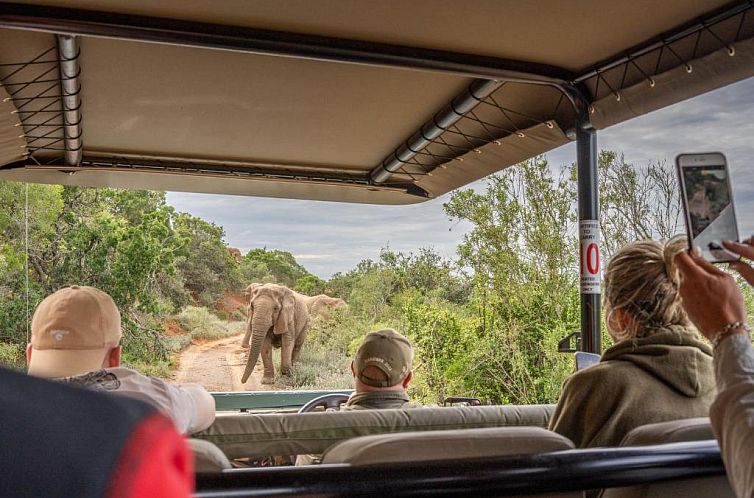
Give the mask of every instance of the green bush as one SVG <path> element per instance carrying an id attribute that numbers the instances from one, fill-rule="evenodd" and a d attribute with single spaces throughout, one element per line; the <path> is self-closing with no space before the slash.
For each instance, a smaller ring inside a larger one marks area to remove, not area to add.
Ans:
<path id="1" fill-rule="evenodd" d="M 0 343 L 0 366 L 20 371 L 25 371 L 26 367 L 24 349 L 17 344 L 7 343 Z"/>
<path id="2" fill-rule="evenodd" d="M 315 343 L 304 347 L 300 360 L 293 369 L 289 377 L 278 375 L 278 382 L 295 389 L 353 389 L 353 379 L 350 369 L 350 358 L 335 351 L 330 350 L 325 344 Z"/>
<path id="3" fill-rule="evenodd" d="M 203 307 L 188 306 L 177 315 L 177 319 L 181 327 L 189 333 L 192 339 L 218 339 L 235 335 L 244 330 L 245 322 L 224 322 Z"/>

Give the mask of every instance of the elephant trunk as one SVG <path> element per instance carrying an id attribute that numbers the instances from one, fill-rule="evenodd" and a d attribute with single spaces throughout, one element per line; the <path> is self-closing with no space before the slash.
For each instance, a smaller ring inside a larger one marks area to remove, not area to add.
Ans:
<path id="1" fill-rule="evenodd" d="M 247 363 L 242 378 L 242 383 L 246 382 L 250 376 L 258 360 L 266 334 L 269 328 L 269 324 L 260 324 L 263 320 L 255 318 L 251 324 L 251 337 L 249 353 Z"/>

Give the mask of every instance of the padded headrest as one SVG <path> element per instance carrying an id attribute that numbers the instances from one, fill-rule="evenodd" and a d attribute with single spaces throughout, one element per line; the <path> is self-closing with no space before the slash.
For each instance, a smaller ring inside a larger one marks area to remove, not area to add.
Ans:
<path id="1" fill-rule="evenodd" d="M 554 405 L 447 407 L 432 407 L 405 409 L 369 410 L 295 414 L 251 414 L 245 413 L 219 414 L 211 428 L 193 436 L 215 443 L 229 458 L 254 457 L 274 455 L 319 454 L 334 444 L 347 439 L 375 434 L 514 426 L 533 426 L 546 428 L 554 409 Z"/>
<path id="2" fill-rule="evenodd" d="M 705 417 L 699 417 L 644 425 L 636 428 L 631 431 L 625 436 L 621 442 L 621 446 L 638 446 L 678 442 L 695 441 L 715 439 L 714 435 L 711 428 L 709 418 Z"/>
<path id="3" fill-rule="evenodd" d="M 208 441 L 197 439 L 188 439 L 187 441 L 192 451 L 194 458 L 194 473 L 216 473 L 232 467 L 230 462 L 226 455 L 216 446 Z"/>
<path id="4" fill-rule="evenodd" d="M 467 458 L 527 454 L 573 449 L 574 445 L 570 440 L 558 434 L 539 427 L 502 427 L 493 428 L 387 434 L 361 437 L 341 442 L 330 448 L 323 456 L 322 463 L 348 463 L 355 466 L 372 464 L 446 460 Z"/>

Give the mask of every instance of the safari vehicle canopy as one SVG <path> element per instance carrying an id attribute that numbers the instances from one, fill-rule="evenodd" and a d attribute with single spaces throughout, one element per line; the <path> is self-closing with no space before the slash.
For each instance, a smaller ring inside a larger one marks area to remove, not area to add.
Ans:
<path id="1" fill-rule="evenodd" d="M 730 2 L 714 0 L 531 2 L 472 0 L 462 2 L 418 0 L 395 2 L 278 0 L 274 2 L 44 0 L 0 5 L 0 179 L 88 186 L 106 186 L 386 204 L 406 204 L 427 200 L 570 141 L 577 141 L 582 254 L 582 349 L 599 352 L 599 263 L 597 221 L 596 130 L 754 75 L 754 15 L 751 1 Z M 317 469 L 320 480 L 298 482 L 338 482 L 339 470 Z"/>

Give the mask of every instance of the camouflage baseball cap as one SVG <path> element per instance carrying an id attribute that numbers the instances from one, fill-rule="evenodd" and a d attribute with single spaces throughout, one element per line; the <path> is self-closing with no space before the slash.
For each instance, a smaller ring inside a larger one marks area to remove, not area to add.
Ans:
<path id="1" fill-rule="evenodd" d="M 354 368 L 357 378 L 366 385 L 377 387 L 393 387 L 405 379 L 411 369 L 413 355 L 412 346 L 406 337 L 391 329 L 383 329 L 366 335 L 356 354 L 354 361 Z M 367 366 L 374 366 L 386 374 L 387 380 L 370 378 L 363 373 Z"/>

